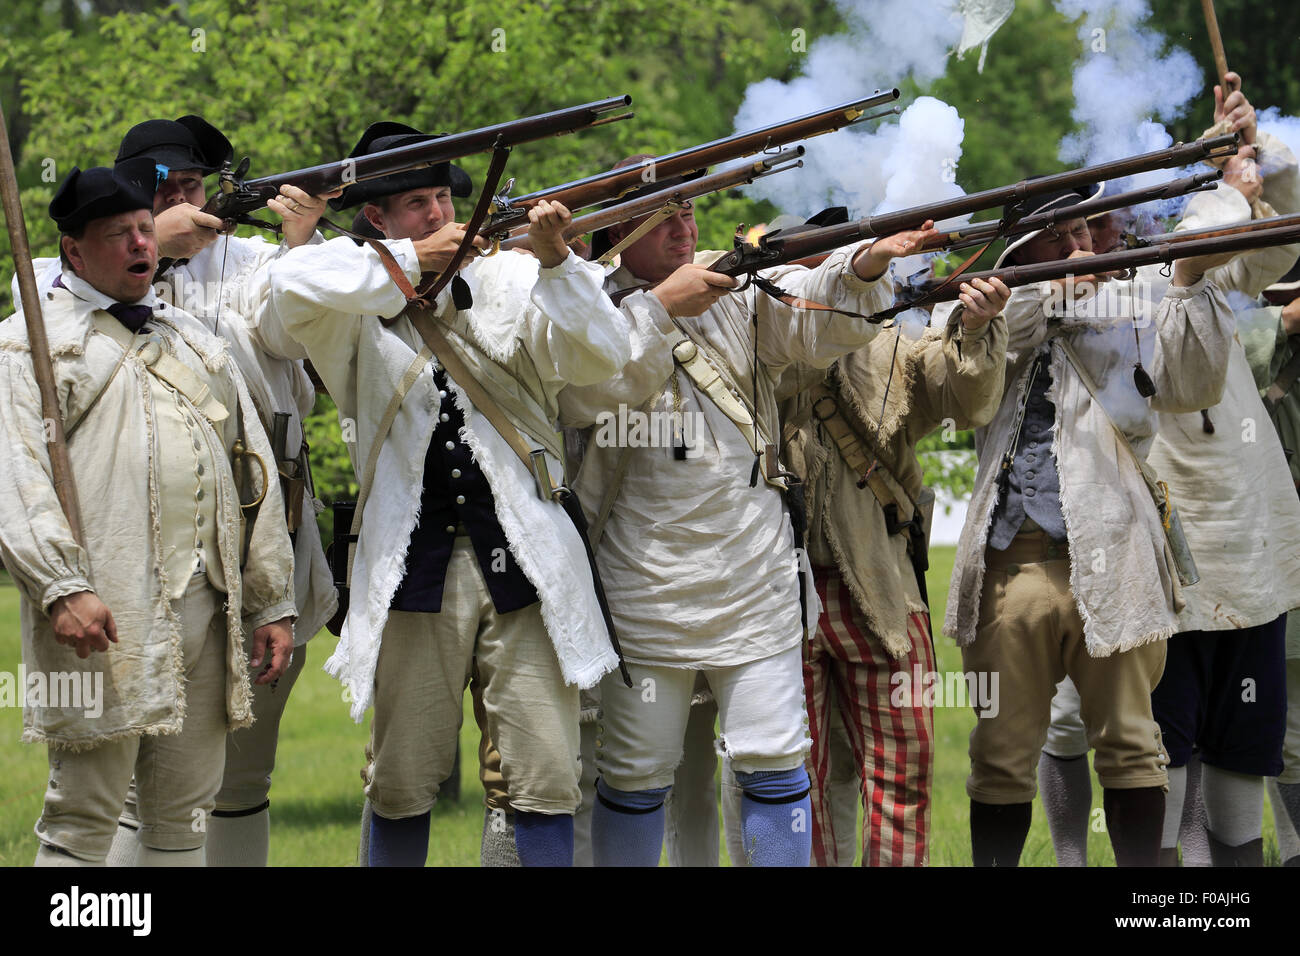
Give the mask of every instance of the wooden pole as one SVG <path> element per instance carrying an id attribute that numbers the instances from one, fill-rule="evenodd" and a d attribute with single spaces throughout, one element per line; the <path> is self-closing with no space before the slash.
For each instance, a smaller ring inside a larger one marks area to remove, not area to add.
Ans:
<path id="1" fill-rule="evenodd" d="M 19 195 L 19 190 L 3 111 L 0 107 L 0 188 L 27 331 L 34 374 L 40 395 L 44 427 L 56 494 L 78 545 L 85 547 L 78 497 L 65 441 L 52 365 Z"/>
<path id="2" fill-rule="evenodd" d="M 1201 0 L 1207 30 L 1215 61 L 1216 69 L 1225 97 L 1235 88 L 1230 88 L 1225 76 L 1229 72 L 1221 34 L 1219 28 L 1213 0 Z"/>

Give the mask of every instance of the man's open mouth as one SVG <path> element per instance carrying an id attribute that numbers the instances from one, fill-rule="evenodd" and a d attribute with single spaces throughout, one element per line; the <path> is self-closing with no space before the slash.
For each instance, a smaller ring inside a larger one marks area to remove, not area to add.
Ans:
<path id="1" fill-rule="evenodd" d="M 128 267 L 128 272 L 134 275 L 139 276 L 147 275 L 151 274 L 152 270 L 150 263 L 146 261 L 142 261 L 134 264 Z"/>

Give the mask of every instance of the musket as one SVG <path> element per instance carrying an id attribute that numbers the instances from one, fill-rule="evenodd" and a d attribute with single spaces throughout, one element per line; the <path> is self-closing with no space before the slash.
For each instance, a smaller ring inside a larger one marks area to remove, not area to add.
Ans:
<path id="1" fill-rule="evenodd" d="M 893 111 L 867 115 L 867 111 L 897 99 L 900 94 L 896 88 L 799 117 L 647 160 L 640 164 L 609 171 L 512 199 L 504 195 L 497 197 L 496 208 L 479 231 L 479 235 L 491 240 L 505 240 L 512 230 L 527 223 L 528 210 L 542 200 L 558 201 L 573 211 L 613 199 L 653 182 L 698 172 L 720 163 L 770 150 L 869 120 Z"/>
<path id="2" fill-rule="evenodd" d="M 1000 230 L 1001 222 L 996 220 L 974 224 L 941 234 L 931 241 L 924 243 L 919 251 L 952 251 L 972 247 L 999 238 L 1013 238 L 1041 230 L 1064 221 L 1094 216 L 1158 200 L 1166 200 L 1197 192 L 1213 190 L 1224 174 L 1219 169 L 1173 180 L 1160 185 L 1102 196 L 1073 205 L 1027 216 Z"/>
<path id="3" fill-rule="evenodd" d="M 222 219 L 239 221 L 239 217 L 264 206 L 286 184 L 295 185 L 312 195 L 318 195 L 341 187 L 414 169 L 423 168 L 497 148 L 506 148 L 630 118 L 630 112 L 610 117 L 603 115 L 631 104 L 631 96 L 624 95 L 406 145 L 375 153 L 251 180 L 244 179 L 249 163 L 247 156 L 234 171 L 222 169 L 218 191 L 202 209 Z"/>
<path id="4" fill-rule="evenodd" d="M 1246 251 L 1300 242 L 1300 222 L 1293 216 L 1264 220 L 1231 230 L 1223 230 L 1220 236 L 1179 239 L 1178 233 L 1152 238 L 1152 243 L 1145 247 L 1088 256 L 1006 267 L 1000 269 L 962 274 L 959 282 L 937 279 L 918 284 L 900 293 L 897 304 L 873 316 L 872 321 L 881 322 L 916 306 L 922 298 L 927 303 L 949 301 L 959 298 L 961 285 L 979 279 L 997 278 L 1010 288 L 1058 279 L 1120 271 L 1197 256 Z M 1291 221 L 1283 226 L 1277 223 L 1283 219 Z"/>
<path id="5" fill-rule="evenodd" d="M 623 95 L 394 148 L 370 154 L 249 180 L 245 178 L 252 161 L 246 156 L 233 171 L 226 162 L 219 174 L 218 190 L 205 204 L 201 210 L 224 220 L 278 230 L 269 223 L 253 218 L 248 214 L 264 207 L 287 184 L 296 186 L 314 196 L 352 184 L 430 166 L 482 152 L 510 147 L 630 118 L 631 112 L 610 116 L 604 115 L 631 104 L 631 96 Z M 161 276 L 176 260 L 161 258 L 156 276 Z"/>
<path id="6" fill-rule="evenodd" d="M 1222 177 L 1222 170 L 1213 171 L 1173 180 L 1160 185 L 1102 196 L 1073 205 L 1027 216 L 1006 226 L 999 220 L 980 222 L 942 233 L 922 245 L 917 252 L 956 251 L 991 242 L 999 238 L 1013 238 L 1031 233 L 1071 219 L 1085 218 L 1157 200 L 1165 200 L 1196 192 L 1212 190 Z M 818 265 L 828 257 L 828 252 L 798 260 L 795 264 L 810 267 Z M 1142 240 L 1125 232 L 1122 237 L 1130 248 L 1135 248 Z"/>
<path id="7" fill-rule="evenodd" d="M 844 224 L 821 227 L 797 227 L 761 236 L 757 244 L 738 242 L 737 247 L 709 267 L 711 271 L 731 276 L 750 274 L 766 268 L 798 261 L 862 239 L 890 235 L 904 230 L 917 229 L 927 220 L 941 221 L 993 207 L 1004 206 L 1063 189 L 1071 189 L 1160 169 L 1174 168 L 1235 153 L 1239 134 L 1233 133 L 1096 165 L 1035 178 L 951 199 L 868 217 Z M 1017 221 L 1004 218 L 998 224 L 1003 231 Z"/>
<path id="8" fill-rule="evenodd" d="M 758 179 L 801 166 L 805 149 L 802 145 L 787 149 L 745 165 L 687 181 L 674 188 L 656 192 L 651 195 L 611 205 L 573 220 L 563 233 L 566 242 L 595 231 L 623 222 L 649 215 L 669 203 L 683 203 L 701 196 L 751 183 Z M 529 248 L 527 227 L 519 227 L 501 245 L 502 249 Z"/>
<path id="9" fill-rule="evenodd" d="M 0 192 L 11 243 L 11 250 L 16 270 L 22 309 L 26 326 L 34 377 L 40 397 L 54 490 L 76 543 L 84 549 L 85 542 L 77 492 L 63 429 L 63 423 L 41 308 L 4 114 L 0 108 Z"/>
<path id="10" fill-rule="evenodd" d="M 1125 247 L 1130 249 L 1145 248 L 1163 243 L 1176 243 L 1265 231 L 1282 226 L 1300 225 L 1300 214 L 1289 214 L 1256 220 L 1230 227 L 1209 227 L 1197 230 L 1187 230 L 1148 236 L 1138 236 L 1127 233 L 1122 234 L 1121 239 Z"/>

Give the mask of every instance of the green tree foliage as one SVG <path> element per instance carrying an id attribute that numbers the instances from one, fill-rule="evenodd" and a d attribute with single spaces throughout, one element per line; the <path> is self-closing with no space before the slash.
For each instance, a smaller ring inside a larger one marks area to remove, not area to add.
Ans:
<path id="1" fill-rule="evenodd" d="M 290 0 L 252 3 L 235 0 L 193 0 L 189 5 L 99 17 L 94 29 L 61 27 L 41 3 L 27 3 L 22 35 L 6 32 L 0 68 L 21 79 L 21 98 L 4 91 L 7 114 L 24 116 L 29 130 L 18 145 L 19 170 L 34 253 L 53 251 L 56 235 L 43 213 L 56 183 L 70 168 L 111 162 L 122 133 L 141 118 L 197 112 L 215 121 L 252 163 L 253 177 L 343 157 L 369 122 L 386 117 L 435 131 L 461 130 L 625 92 L 634 95 L 636 120 L 517 148 L 509 166 L 518 194 L 591 174 L 634 152 L 666 152 L 725 134 L 747 83 L 767 75 L 792 75 L 798 64 L 779 14 L 791 19 L 795 4 L 771 2 L 756 8 L 729 0 L 584 0 L 477 2 L 431 6 L 415 0 Z M 486 167 L 486 157 L 469 157 L 462 164 L 478 179 Z"/>
<path id="2" fill-rule="evenodd" d="M 15 128 L 14 144 L 33 254 L 54 254 L 58 233 L 43 212 L 59 179 L 73 167 L 110 164 L 124 130 L 144 118 L 198 113 L 214 121 L 252 162 L 252 177 L 344 157 L 367 124 L 385 117 L 437 132 L 467 129 L 622 93 L 634 96 L 635 120 L 516 148 L 506 173 L 516 178 L 515 195 L 592 174 L 635 152 L 664 153 L 729 134 L 730 122 L 748 84 L 766 76 L 793 77 L 802 61 L 790 44 L 791 28 L 824 32 L 836 23 L 830 6 L 773 0 L 751 5 L 729 0 L 501 0 L 432 5 L 414 0 L 197 0 L 175 7 L 117 1 L 77 4 L 20 0 L 5 21 L 0 52 L 0 96 Z M 327 500 L 355 495 L 355 482 L 332 404 L 323 396 L 307 423 L 319 492 Z M 736 222 L 764 221 L 773 210 L 734 193 L 701 202 L 702 245 L 726 249 Z M 480 182 L 488 158 L 477 155 L 461 163 Z M 8 284 L 0 292 L 7 312 Z"/>
<path id="3" fill-rule="evenodd" d="M 1300 37 L 1300 5 L 1269 0 L 1214 0 L 1228 67 L 1241 75 L 1245 92 L 1256 108 L 1275 106 L 1292 116 L 1300 107 L 1300 77 L 1292 67 Z M 1203 68 L 1207 101 L 1218 78 L 1201 5 L 1180 0 L 1151 0 L 1153 20 L 1172 42 L 1187 49 Z M 1208 104 L 1169 126 L 1175 140 L 1189 141 L 1199 136 L 1212 120 Z"/>

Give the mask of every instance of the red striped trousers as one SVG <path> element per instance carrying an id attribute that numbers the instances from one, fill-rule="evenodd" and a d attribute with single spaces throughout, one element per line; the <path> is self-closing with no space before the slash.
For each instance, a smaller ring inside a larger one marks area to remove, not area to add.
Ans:
<path id="1" fill-rule="evenodd" d="M 931 709 L 920 704 L 921 694 L 911 695 L 916 703 L 898 708 L 891 703 L 892 675 L 901 672 L 911 678 L 917 666 L 924 674 L 934 669 L 928 614 L 910 614 L 907 627 L 912 649 L 904 660 L 893 660 L 869 630 L 837 568 L 814 567 L 814 574 L 823 609 L 804 664 L 805 693 L 813 745 L 808 759 L 813 820 L 813 865 L 836 866 L 837 851 L 826 783 L 830 772 L 829 727 L 832 707 L 839 707 L 861 776 L 863 805 L 863 866 L 921 866 L 927 864 L 931 789 L 933 781 L 933 719 Z"/>

